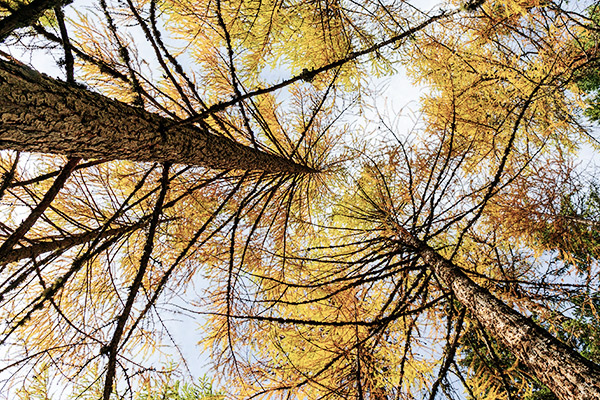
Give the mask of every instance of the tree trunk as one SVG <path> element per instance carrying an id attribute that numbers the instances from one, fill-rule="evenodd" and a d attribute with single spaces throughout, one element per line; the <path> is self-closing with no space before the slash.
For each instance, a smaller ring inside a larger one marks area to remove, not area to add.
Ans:
<path id="1" fill-rule="evenodd" d="M 42 16 L 44 12 L 55 7 L 59 7 L 71 1 L 69 0 L 35 0 L 30 3 L 23 5 L 19 8 L 12 11 L 12 14 L 0 20 L 0 42 L 1 42 L 16 29 L 31 25 L 35 22 Z"/>
<path id="2" fill-rule="evenodd" d="M 401 228 L 400 237 L 403 243 L 415 249 L 429 267 L 452 291 L 455 296 L 469 311 L 493 336 L 510 350 L 537 378 L 560 398 L 566 400 L 600 400 L 600 367 L 582 357 L 581 355 L 555 338 L 528 318 L 521 315 L 472 281 L 459 267 L 439 255 L 436 251 Z"/>
<path id="3" fill-rule="evenodd" d="M 279 156 L 263 152 L 237 143 L 229 139 L 215 135 L 191 125 L 176 126 L 176 121 L 122 103 L 93 92 L 48 77 L 21 65 L 0 60 L 0 149 L 9 149 L 30 152 L 61 154 L 84 158 L 113 159 L 194 165 L 218 169 L 260 170 L 270 172 L 307 173 L 316 171 Z"/>

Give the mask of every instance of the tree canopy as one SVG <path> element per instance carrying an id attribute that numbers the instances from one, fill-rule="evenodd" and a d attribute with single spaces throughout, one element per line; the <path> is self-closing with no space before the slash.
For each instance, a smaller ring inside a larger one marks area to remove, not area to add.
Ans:
<path id="1" fill-rule="evenodd" d="M 144 399 L 164 398 L 435 399 L 600 399 L 599 251 L 600 199 L 593 161 L 600 146 L 593 124 L 598 121 L 598 4 L 547 0 L 450 0 L 429 8 L 411 1 L 290 0 L 282 1 L 93 0 L 86 2 L 0 0 L 0 216 L 0 305 L 1 391 L 23 398 Z M 413 84 L 423 86 L 417 122 L 408 127 L 399 122 L 399 111 L 373 111 L 371 78 L 392 76 L 399 68 L 406 71 Z M 208 379 L 187 386 L 189 359 L 173 336 L 173 319 L 185 318 L 187 340 L 209 351 L 222 391 L 214 392 Z"/>

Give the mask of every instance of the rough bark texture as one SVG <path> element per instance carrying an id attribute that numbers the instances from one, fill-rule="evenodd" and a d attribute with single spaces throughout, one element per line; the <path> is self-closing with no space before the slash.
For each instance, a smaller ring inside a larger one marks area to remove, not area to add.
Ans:
<path id="1" fill-rule="evenodd" d="M 116 159 L 194 165 L 218 169 L 261 170 L 271 172 L 308 173 L 316 171 L 278 156 L 259 151 L 192 126 L 174 126 L 174 121 L 72 85 L 48 77 L 23 66 L 0 60 L 0 149 L 10 149 L 23 151 L 59 154 L 85 158 Z"/>
<path id="2" fill-rule="evenodd" d="M 10 15 L 0 20 L 0 42 L 2 41 L 16 29 L 30 25 L 39 19 L 45 11 L 55 7 L 59 7 L 70 2 L 72 0 L 35 0 L 30 3 L 22 6 Z"/>
<path id="3" fill-rule="evenodd" d="M 459 267 L 445 259 L 430 247 L 413 236 L 407 231 L 403 230 L 400 235 L 403 243 L 415 249 L 426 263 L 435 273 L 453 292 L 456 297 L 469 311 L 493 336 L 507 347 L 542 383 L 548 387 L 560 398 L 566 400 L 585 400 L 600 399 L 600 367 L 592 363 L 570 348 L 559 341 L 528 318 L 523 316 L 479 286 L 461 271 Z"/>

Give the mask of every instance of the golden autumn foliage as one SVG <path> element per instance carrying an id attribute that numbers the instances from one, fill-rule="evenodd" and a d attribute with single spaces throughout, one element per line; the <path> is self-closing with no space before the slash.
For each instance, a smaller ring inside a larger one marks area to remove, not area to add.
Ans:
<path id="1" fill-rule="evenodd" d="M 0 132 L 0 170 L 0 307 L 3 387 L 24 399 L 48 396 L 113 399 L 149 396 L 154 386 L 185 376 L 186 356 L 172 334 L 173 319 L 185 319 L 187 339 L 208 350 L 226 396 L 233 398 L 430 399 L 461 396 L 471 399 L 541 399 L 550 389 L 498 332 L 492 332 L 424 254 L 429 247 L 467 276 L 475 286 L 499 299 L 596 364 L 600 358 L 598 314 L 599 203 L 597 185 L 581 160 L 583 153 L 596 155 L 599 143 L 582 117 L 587 95 L 576 80 L 598 58 L 594 46 L 577 44 L 597 28 L 588 11 L 553 1 L 450 1 L 433 10 L 405 1 L 274 1 L 100 0 L 87 5 L 76 1 L 62 13 L 52 6 L 6 40 L 1 55 L 12 63 L 20 46 L 32 57 L 42 48 L 55 57 L 70 83 L 167 118 L 164 136 L 179 126 L 187 125 L 303 168 L 303 173 L 218 169 L 180 164 L 139 163 L 128 160 L 94 160 L 13 151 Z M 356 133 L 369 105 L 369 78 L 390 75 L 404 67 L 415 84 L 425 86 L 419 105 L 421 119 L 413 129 L 393 124 L 394 115 L 381 116 L 377 132 Z M 0 16 L 17 15 L 29 3 L 0 1 Z"/>

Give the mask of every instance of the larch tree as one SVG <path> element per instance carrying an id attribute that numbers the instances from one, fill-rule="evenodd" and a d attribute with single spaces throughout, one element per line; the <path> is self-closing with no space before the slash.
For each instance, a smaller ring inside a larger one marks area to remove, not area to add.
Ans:
<path id="1" fill-rule="evenodd" d="M 412 9 L 399 5 L 387 18 L 363 19 L 359 9 L 317 9 L 301 2 L 291 8 L 257 3 L 138 3 L 108 4 L 102 0 L 90 12 L 75 5 L 78 15 L 68 20 L 56 2 L 35 1 L 30 4 L 3 2 L 0 30 L 9 50 L 28 40 L 41 41 L 42 46 L 63 54 L 66 82 L 61 82 L 26 67 L 5 53 L 2 65 L 2 147 L 14 151 L 4 153 L 1 195 L 6 205 L 2 249 L 2 310 L 5 323 L 1 342 L 9 351 L 2 371 L 11 375 L 9 386 L 26 376 L 31 366 L 47 365 L 79 391 L 90 374 L 103 381 L 102 398 L 134 390 L 134 386 L 119 387 L 135 377 L 145 379 L 154 370 L 136 363 L 133 355 L 158 346 L 162 322 L 155 309 L 162 294 L 171 297 L 193 280 L 209 260 L 224 257 L 240 232 L 252 234 L 260 226 L 271 226 L 274 237 L 282 237 L 292 224 L 288 219 L 291 209 L 305 209 L 319 181 L 331 162 L 330 150 L 342 130 L 333 126 L 339 115 L 339 85 L 359 90 L 357 58 L 377 54 L 387 45 L 397 43 L 447 15 L 441 13 L 412 20 Z M 287 81 L 267 82 L 260 73 L 296 52 Z M 275 95 L 282 90 L 290 97 L 285 114 Z M 62 154 L 69 158 L 29 155 L 22 152 Z M 145 54 L 136 54 L 140 39 L 150 50 Z M 183 43 L 164 42 L 163 37 L 184 37 Z M 372 37 L 364 34 L 377 26 L 381 34 Z M 138 37 L 134 42 L 129 31 L 138 28 Z M 312 50 L 312 65 L 302 56 Z"/>
<path id="2" fill-rule="evenodd" d="M 599 399 L 599 367 L 577 353 L 577 342 L 555 339 L 556 313 L 569 320 L 570 294 L 577 290 L 580 310 L 596 316 L 597 264 L 594 254 L 585 260 L 586 282 L 558 283 L 552 277 L 577 279 L 562 267 L 566 258 L 547 253 L 557 245 L 541 241 L 546 225 L 521 221 L 524 212 L 535 220 L 549 211 L 523 200 L 529 197 L 553 206 L 574 174 L 568 163 L 588 133 L 579 125 L 577 72 L 596 61 L 592 46 L 575 44 L 594 30 L 593 20 L 553 2 L 519 1 L 469 2 L 427 12 L 407 2 L 279 1 L 100 1 L 89 9 L 73 3 L 67 19 L 60 2 L 35 0 L 29 3 L 1 1 L 0 36 L 9 47 L 46 48 L 60 55 L 67 82 L 40 74 L 4 53 L 0 66 L 0 143 L 4 173 L 0 193 L 3 203 L 0 254 L 2 333 L 8 388 L 23 383 L 40 366 L 76 396 L 96 396 L 107 400 L 137 393 L 154 376 L 172 372 L 155 368 L 144 354 L 155 351 L 170 339 L 164 309 L 178 309 L 181 296 L 204 274 L 211 288 L 205 305 L 186 304 L 181 311 L 209 315 L 205 336 L 234 396 L 250 398 L 275 394 L 312 398 L 435 398 L 442 392 L 451 398 L 461 385 L 472 398 L 512 398 L 539 393 L 538 380 L 561 398 Z M 343 114 L 366 96 L 365 75 L 392 73 L 395 61 L 409 63 L 412 76 L 432 89 L 422 100 L 423 123 L 408 140 L 400 138 L 396 129 L 380 121 L 388 143 L 342 145 L 349 129 L 343 123 Z M 498 346 L 516 360 L 513 371 L 500 369 Z M 480 369 L 485 356 L 471 337 L 483 341 L 496 366 Z M 560 180 L 543 178 L 548 169 L 560 172 Z M 289 78 L 272 80 L 282 70 Z M 561 246 L 564 255 L 575 249 Z"/>
<path id="3" fill-rule="evenodd" d="M 572 307 L 586 315 L 597 315 L 598 265 L 593 255 L 585 260 L 585 268 L 572 269 L 552 244 L 541 240 L 547 225 L 541 224 L 548 213 L 543 204 L 556 206 L 578 174 L 573 167 L 577 146 L 593 139 L 576 119 L 582 104 L 573 78 L 577 70 L 593 60 L 594 55 L 582 52 L 573 35 L 590 20 L 575 21 L 570 13 L 553 4 L 497 2 L 481 6 L 423 32 L 413 39 L 412 75 L 434 88 L 424 100 L 424 127 L 406 138 L 394 128 L 388 133 L 397 139 L 387 148 L 378 143 L 376 154 L 360 149 L 365 165 L 345 172 L 355 179 L 332 185 L 331 203 L 341 205 L 315 225 L 290 240 L 287 254 L 274 245 L 267 260 L 262 256 L 239 267 L 247 278 L 237 299 L 230 300 L 228 279 L 224 276 L 210 303 L 214 308 L 212 337 L 207 340 L 227 376 L 235 376 L 244 395 L 277 393 L 315 398 L 454 398 L 456 387 L 463 387 L 471 398 L 523 398 L 543 395 L 548 387 L 562 398 L 599 398 L 599 371 L 594 362 L 579 355 L 572 349 L 585 350 L 578 338 L 593 339 L 596 325 L 587 317 L 586 329 L 568 329 L 584 324 Z M 484 353 L 469 337 L 485 342 Z M 378 129 L 388 129 L 385 121 L 377 121 Z M 540 326 L 557 333 L 562 343 Z M 575 247 L 560 249 L 573 256 Z M 577 233 L 564 241 L 578 241 Z M 513 360 L 508 367 L 497 360 Z M 254 339 L 267 329 L 272 333 Z"/>

